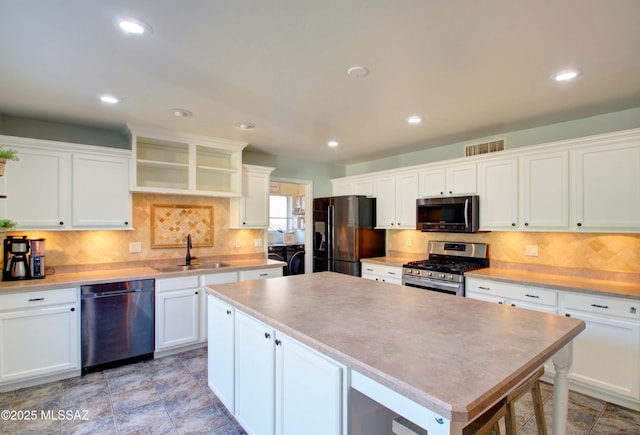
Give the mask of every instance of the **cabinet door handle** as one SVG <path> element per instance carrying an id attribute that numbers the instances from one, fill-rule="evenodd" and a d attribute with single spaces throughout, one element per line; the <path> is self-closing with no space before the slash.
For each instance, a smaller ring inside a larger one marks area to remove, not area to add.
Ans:
<path id="1" fill-rule="evenodd" d="M 124 225 L 128 225 L 129 223 L 130 222 L 126 221 L 125 220 Z"/>
<path id="2" fill-rule="evenodd" d="M 578 227 L 581 227 L 582 225 L 581 221 L 580 223 L 579 221 L 577 224 Z"/>
<path id="3" fill-rule="evenodd" d="M 528 221 L 527 223 L 526 221 L 524 225 L 528 227 L 529 225 Z"/>
<path id="4" fill-rule="evenodd" d="M 64 225 L 64 223 L 65 222 L 61 221 L 59 223 L 60 226 Z"/>
<path id="5" fill-rule="evenodd" d="M 233 314 L 232 313 L 231 310 L 226 310 L 226 314 L 229 315 Z"/>
<path id="6" fill-rule="evenodd" d="M 609 307 L 605 305 L 595 304 L 591 304 L 592 307 L 598 308 L 609 309 Z"/>
<path id="7" fill-rule="evenodd" d="M 195 294 L 198 295 L 198 291 L 196 291 Z"/>
<path id="8" fill-rule="evenodd" d="M 568 313 L 565 313 L 565 317 L 570 317 L 572 316 Z"/>
<path id="9" fill-rule="evenodd" d="M 275 342 L 276 346 L 280 346 L 281 345 L 281 341 L 278 339 L 276 339 Z"/>
<path id="10" fill-rule="evenodd" d="M 73 307 L 69 310 L 72 312 L 76 311 L 75 310 L 75 307 Z"/>
<path id="11" fill-rule="evenodd" d="M 270 339 L 271 335 L 270 333 L 266 332 L 264 333 L 265 339 Z"/>
<path id="12" fill-rule="evenodd" d="M 516 223 L 512 223 L 511 226 L 514 227 L 516 226 Z"/>
<path id="13" fill-rule="evenodd" d="M 525 296 L 530 298 L 534 298 L 538 299 L 539 297 L 538 295 L 526 294 L 525 295 Z"/>
<path id="14" fill-rule="evenodd" d="M 42 301 L 46 298 L 43 297 L 39 297 L 41 298 L 34 298 L 28 299 L 29 302 L 38 301 Z"/>

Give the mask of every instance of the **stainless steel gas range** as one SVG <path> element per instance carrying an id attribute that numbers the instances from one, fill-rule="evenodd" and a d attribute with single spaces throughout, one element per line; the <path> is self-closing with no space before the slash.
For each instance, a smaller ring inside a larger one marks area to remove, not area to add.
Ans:
<path id="1" fill-rule="evenodd" d="M 428 246 L 428 258 L 424 260 L 412 261 L 403 265 L 402 285 L 459 296 L 464 296 L 464 272 L 477 269 L 489 267 L 489 260 L 487 256 L 488 244 L 480 243 L 429 241 Z"/>

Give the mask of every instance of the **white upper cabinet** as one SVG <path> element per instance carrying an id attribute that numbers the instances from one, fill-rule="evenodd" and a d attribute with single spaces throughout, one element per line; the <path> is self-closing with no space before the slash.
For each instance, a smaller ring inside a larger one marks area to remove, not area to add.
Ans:
<path id="1" fill-rule="evenodd" d="M 130 227 L 131 215 L 131 194 L 129 188 L 129 172 L 130 161 L 129 157 L 106 156 L 83 153 L 73 154 L 72 185 L 73 198 L 72 203 L 72 228 L 119 228 L 124 229 Z"/>
<path id="2" fill-rule="evenodd" d="M 131 167 L 132 176 L 131 191 L 232 197 L 241 195 L 241 152 L 247 143 L 166 131 L 154 130 L 131 126 L 131 140 L 134 157 Z"/>
<path id="3" fill-rule="evenodd" d="M 373 190 L 373 177 L 368 176 L 366 177 L 351 177 L 332 180 L 333 188 L 333 196 L 356 195 L 361 195 L 371 197 L 374 195 Z"/>
<path id="4" fill-rule="evenodd" d="M 129 169 L 131 152 L 127 150 L 3 136 L 3 144 L 18 151 L 19 161 L 9 163 L 5 176 L 0 178 L 7 199 L 0 202 L 3 217 L 17 221 L 19 230 L 73 230 L 96 229 L 127 229 L 131 227 L 131 195 L 129 189 Z"/>
<path id="5" fill-rule="evenodd" d="M 270 174 L 276 168 L 250 165 L 243 165 L 242 186 L 243 195 L 239 198 L 231 198 L 230 203 L 230 228 L 268 228 L 269 224 L 269 206 Z"/>
<path id="6" fill-rule="evenodd" d="M 572 182 L 571 191 L 573 198 L 572 226 L 574 230 L 589 232 L 636 232 L 640 231 L 640 137 L 626 139 L 622 138 L 575 149 L 571 151 L 572 168 Z"/>
<path id="7" fill-rule="evenodd" d="M 68 178 L 70 162 L 68 153 L 12 145 L 12 148 L 18 151 L 19 161 L 8 163 L 5 176 L 1 178 L 4 182 L 7 199 L 0 202 L 0 206 L 4 206 L 4 217 L 16 221 L 19 229 L 38 229 L 47 230 L 64 228 L 66 221 L 66 211 L 69 200 L 68 193 Z"/>
<path id="8" fill-rule="evenodd" d="M 477 191 L 476 168 L 476 162 L 469 164 L 457 165 L 437 167 L 425 169 L 419 172 L 419 197 L 429 197 L 462 195 L 475 194 Z"/>
<path id="9" fill-rule="evenodd" d="M 518 228 L 522 230 L 543 231 L 567 231 L 569 227 L 569 194 L 568 151 L 538 153 L 520 157 L 520 219 Z"/>
<path id="10" fill-rule="evenodd" d="M 416 229 L 416 201 L 419 192 L 418 185 L 418 172 L 406 172 L 396 174 L 374 177 L 373 181 L 374 189 L 374 195 L 376 199 L 376 211 L 377 215 L 376 224 L 376 228 L 399 229 Z"/>
<path id="11" fill-rule="evenodd" d="M 479 225 L 481 230 L 517 229 L 518 224 L 518 161 L 516 157 L 502 159 L 495 159 L 479 162 L 478 167 L 478 189 L 480 197 L 480 220 Z"/>

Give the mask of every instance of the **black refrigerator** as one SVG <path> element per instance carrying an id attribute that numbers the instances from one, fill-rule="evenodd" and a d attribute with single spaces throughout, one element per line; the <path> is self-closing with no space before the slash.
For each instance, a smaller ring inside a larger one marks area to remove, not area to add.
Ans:
<path id="1" fill-rule="evenodd" d="M 385 255 L 385 230 L 375 229 L 376 217 L 376 199 L 363 196 L 349 195 L 333 197 L 317 198 L 313 200 L 313 225 L 314 233 L 313 272 L 330 271 L 356 276 L 361 276 L 360 258 L 380 257 Z"/>

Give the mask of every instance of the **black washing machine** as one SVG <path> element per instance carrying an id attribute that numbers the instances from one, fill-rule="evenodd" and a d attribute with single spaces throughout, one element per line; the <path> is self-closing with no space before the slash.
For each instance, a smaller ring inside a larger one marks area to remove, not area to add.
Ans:
<path id="1" fill-rule="evenodd" d="M 287 263 L 287 245 L 283 244 L 269 244 L 268 247 L 268 258 L 274 260 L 281 261 Z M 288 276 L 288 266 L 285 265 L 283 268 L 283 274 Z"/>
<path id="2" fill-rule="evenodd" d="M 305 248 L 304 244 L 297 244 L 295 245 L 287 245 L 286 249 L 287 251 L 288 274 L 290 275 L 305 274 Z"/>

